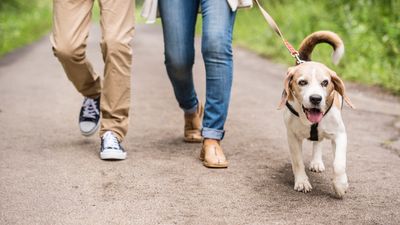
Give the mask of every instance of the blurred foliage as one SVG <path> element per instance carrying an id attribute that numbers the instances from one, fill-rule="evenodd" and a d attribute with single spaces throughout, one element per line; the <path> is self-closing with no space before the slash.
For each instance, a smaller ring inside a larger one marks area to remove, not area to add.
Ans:
<path id="1" fill-rule="evenodd" d="M 400 0 L 394 0 L 326 0 L 322 1 L 304 0 L 285 0 L 269 1 L 265 0 L 261 2 L 266 9 L 277 22 L 285 36 L 294 46 L 298 46 L 305 37 L 314 31 L 323 30 L 330 30 L 336 32 L 344 41 L 346 50 L 344 58 L 338 66 L 334 66 L 330 61 L 332 50 L 328 45 L 317 46 L 313 54 L 313 60 L 323 62 L 336 71 L 343 77 L 348 80 L 358 81 L 367 84 L 378 85 L 400 95 Z M 293 64 L 293 60 L 285 48 L 280 39 L 265 22 L 257 7 L 247 10 L 238 11 L 235 27 L 234 38 L 235 43 L 249 48 L 265 56 L 281 62 Z"/>
<path id="2" fill-rule="evenodd" d="M 32 0 L 28 1 L 24 0 L 0 0 L 0 57 L 9 52 L 32 42 L 42 37 L 51 30 L 52 20 L 52 0 Z M 93 21 L 99 21 L 100 13 L 98 1 L 95 1 L 93 9 Z M 136 10 L 136 17 L 139 17 L 140 13 L 140 7 L 143 3 L 144 0 L 136 0 L 138 10 Z M 143 19 L 139 19 L 138 22 L 143 22 Z"/>
<path id="3" fill-rule="evenodd" d="M 141 7 L 143 5 L 144 1 L 145 0 L 136 0 L 135 3 L 136 3 L 136 7 Z"/>
<path id="4" fill-rule="evenodd" d="M 294 46 L 298 46 L 307 35 L 318 30 L 330 30 L 339 34 L 344 39 L 346 50 L 345 56 L 337 67 L 330 62 L 331 47 L 325 45 L 318 46 L 314 51 L 313 60 L 324 62 L 346 79 L 374 85 L 378 85 L 400 95 L 400 0 L 325 0 L 321 1 L 305 0 L 277 0 L 273 1 L 263 0 L 263 4 L 279 25 L 285 36 Z M 52 21 L 51 0 L 0 0 L 0 56 L 10 51 L 40 38 L 50 30 Z M 278 37 L 268 26 L 259 12 L 257 7 L 251 9 L 238 11 L 235 27 L 234 40 L 236 44 L 244 46 L 265 56 L 280 62 L 293 64 L 293 60 L 290 56 Z M 96 3 L 93 15 L 98 19 L 99 9 Z M 138 0 L 137 5 L 139 9 L 143 0 Z M 140 10 L 136 10 L 137 18 Z M 200 19 L 198 24 L 202 24 Z"/>
<path id="5" fill-rule="evenodd" d="M 50 30 L 51 24 L 51 5 L 49 0 L 32 0 L 28 1 L 24 0 L 0 0 L 0 56 L 14 49 L 36 40 L 41 37 Z"/>

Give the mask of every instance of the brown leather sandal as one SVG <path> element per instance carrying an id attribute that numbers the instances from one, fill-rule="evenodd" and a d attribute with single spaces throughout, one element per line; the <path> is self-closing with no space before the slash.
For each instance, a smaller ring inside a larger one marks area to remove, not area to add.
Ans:
<path id="1" fill-rule="evenodd" d="M 201 130 L 202 116 L 203 118 L 204 109 L 203 105 L 199 101 L 196 112 L 192 114 L 185 114 L 184 117 L 185 121 L 184 132 L 184 141 L 186 142 L 195 143 L 199 143 L 202 141 Z"/>
<path id="2" fill-rule="evenodd" d="M 211 139 L 207 139 L 205 140 L 204 140 L 200 156 L 200 160 L 204 161 L 203 162 L 203 165 L 209 168 L 227 168 L 228 166 L 228 161 L 227 161 L 222 149 L 219 141 Z"/>

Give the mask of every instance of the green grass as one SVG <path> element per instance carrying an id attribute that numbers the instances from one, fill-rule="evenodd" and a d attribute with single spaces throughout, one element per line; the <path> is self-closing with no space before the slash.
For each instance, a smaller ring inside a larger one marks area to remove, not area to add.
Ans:
<path id="1" fill-rule="evenodd" d="M 16 49 L 24 46 L 37 40 L 50 32 L 52 24 L 52 3 L 48 0 L 33 0 L 29 1 L 23 0 L 0 0 L 0 58 L 6 54 Z M 93 10 L 93 21 L 98 22 L 100 17 L 100 12 L 98 4 L 95 0 Z M 144 23 L 144 19 L 139 17 L 141 1 L 138 1 L 139 3 L 136 11 L 137 23 Z"/>
<path id="2" fill-rule="evenodd" d="M 331 62 L 332 49 L 327 44 L 317 47 L 314 51 L 313 60 L 325 63 L 346 79 L 370 85 L 378 85 L 396 94 L 400 94 L 400 14 L 400 0 L 357 0 L 353 1 L 337 0 L 324 1 L 302 0 L 291 1 L 287 0 L 279 1 L 263 1 L 266 9 L 277 22 L 285 36 L 294 46 L 298 47 L 302 40 L 310 33 L 320 30 L 330 30 L 335 32 L 343 38 L 346 50 L 344 58 L 338 66 L 334 66 Z M 258 9 L 254 7 L 253 9 L 239 11 L 236 20 L 234 36 L 234 43 L 252 50 L 266 57 L 279 62 L 293 65 L 294 62 L 279 38 L 266 23 Z"/>
<path id="3" fill-rule="evenodd" d="M 40 38 L 51 30 L 51 5 L 48 0 L 33 0 L 29 1 L 19 0 L 1 0 L 0 5 L 0 57 L 9 52 L 32 42 Z"/>
<path id="4" fill-rule="evenodd" d="M 20 47 L 22 47 L 37 40 L 50 32 L 52 24 L 52 5 L 50 0 L 33 0 L 29 1 L 19 0 L 1 0 L 0 5 L 0 58 L 6 54 Z M 98 22 L 100 18 L 100 12 L 98 2 L 95 0 L 93 8 L 93 21 Z M 144 19 L 141 18 L 137 18 L 138 22 L 144 23 Z M 140 13 L 139 8 L 136 12 L 137 17 L 139 17 Z"/>

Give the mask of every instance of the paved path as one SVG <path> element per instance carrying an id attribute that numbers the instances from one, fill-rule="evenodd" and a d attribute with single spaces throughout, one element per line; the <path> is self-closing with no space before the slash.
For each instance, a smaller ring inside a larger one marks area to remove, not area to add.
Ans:
<path id="1" fill-rule="evenodd" d="M 223 146 L 230 161 L 229 170 L 213 170 L 204 168 L 198 159 L 200 144 L 186 144 L 182 142 L 183 116 L 176 103 L 163 65 L 162 38 L 159 26 L 139 26 L 134 42 L 134 67 L 132 83 L 132 116 L 129 133 L 124 144 L 128 152 L 128 159 L 120 162 L 101 161 L 98 156 L 99 140 L 97 136 L 85 138 L 79 134 L 77 123 L 78 112 L 82 100 L 64 74 L 58 62 L 52 55 L 48 38 L 9 55 L 0 61 L 0 224 L 196 224 L 200 225 L 219 224 L 400 224 L 400 154 L 398 142 L 399 131 L 393 126 L 400 114 L 400 104 L 398 99 L 350 84 L 350 95 L 359 109 L 355 111 L 344 108 L 344 120 L 347 125 L 349 140 L 348 159 L 349 192 L 342 201 L 334 198 L 330 180 L 332 155 L 328 144 L 324 156 L 328 171 L 322 174 L 309 173 L 314 189 L 308 195 L 293 191 L 293 180 L 281 112 L 276 110 L 282 88 L 282 77 L 285 72 L 285 66 L 274 64 L 242 49 L 235 49 L 235 72 L 232 101 L 226 128 L 227 134 Z M 99 29 L 94 26 L 88 46 L 89 56 L 94 62 L 96 71 L 103 70 L 98 42 Z M 195 70 L 198 95 L 204 98 L 204 71 L 201 57 L 197 53 Z M 305 162 L 310 160 L 310 145 L 306 143 Z"/>

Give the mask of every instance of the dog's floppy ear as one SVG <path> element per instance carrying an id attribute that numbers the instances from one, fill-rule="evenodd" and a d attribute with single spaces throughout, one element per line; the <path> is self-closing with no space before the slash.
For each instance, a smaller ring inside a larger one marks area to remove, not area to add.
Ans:
<path id="1" fill-rule="evenodd" d="M 341 79 L 335 72 L 331 71 L 331 79 L 334 85 L 334 89 L 342 96 L 344 100 L 351 108 L 355 109 L 355 107 L 352 103 L 348 96 L 346 95 L 345 91 L 345 87 L 344 83 Z"/>
<path id="2" fill-rule="evenodd" d="M 284 80 L 284 91 L 283 91 L 280 103 L 278 107 L 278 110 L 282 109 L 283 107 L 286 103 L 289 97 L 290 93 L 290 81 L 292 80 L 294 73 L 294 67 L 290 67 L 287 72 L 286 76 Z"/>

